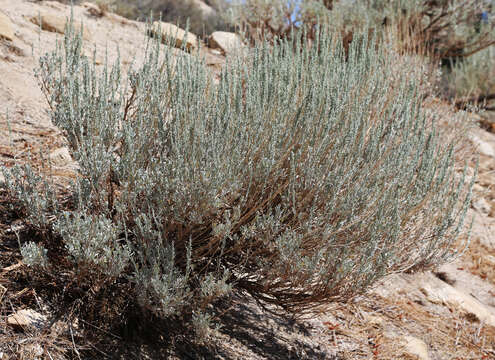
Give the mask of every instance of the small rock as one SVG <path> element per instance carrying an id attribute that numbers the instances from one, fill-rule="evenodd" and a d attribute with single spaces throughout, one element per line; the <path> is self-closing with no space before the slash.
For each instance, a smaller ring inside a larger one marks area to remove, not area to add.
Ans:
<path id="1" fill-rule="evenodd" d="M 172 24 L 163 22 L 155 21 L 153 24 L 151 32 L 153 36 L 157 36 L 161 33 L 163 43 L 168 43 L 170 38 L 175 39 L 175 47 L 180 48 L 182 47 L 185 41 L 185 46 L 188 51 L 195 50 L 198 45 L 198 40 L 196 36 L 188 31 L 186 38 L 186 31 Z M 172 43 L 174 42 L 172 39 Z"/>
<path id="2" fill-rule="evenodd" d="M 10 18 L 0 11 L 0 38 L 2 38 L 6 39 L 10 41 L 14 40 L 14 35 L 13 26 L 11 21 Z"/>
<path id="3" fill-rule="evenodd" d="M 80 5 L 85 8 L 90 15 L 97 17 L 101 17 L 105 15 L 103 10 L 96 4 L 89 2 L 85 2 Z"/>
<path id="4" fill-rule="evenodd" d="M 69 20 L 69 18 L 55 15 L 51 14 L 42 14 L 34 16 L 30 19 L 35 25 L 41 26 L 42 30 L 64 34 L 66 24 Z M 89 40 L 91 36 L 87 27 L 83 26 L 83 30 L 82 35 L 83 39 Z M 74 20 L 72 24 L 75 30 L 80 32 L 81 26 L 81 22 Z"/>
<path id="5" fill-rule="evenodd" d="M 30 309 L 24 309 L 19 311 L 7 317 L 7 324 L 13 327 L 19 328 L 23 328 L 40 329 L 44 326 L 44 324 L 47 320 L 46 316 L 42 315 L 35 311 Z"/>
<path id="6" fill-rule="evenodd" d="M 482 140 L 478 137 L 476 136 L 472 136 L 471 139 L 473 143 L 477 146 L 479 152 L 483 155 L 491 157 L 495 157 L 495 150 L 493 146 L 487 142 Z"/>
<path id="7" fill-rule="evenodd" d="M 424 341 L 412 336 L 404 336 L 399 339 L 404 346 L 403 352 L 410 356 L 419 360 L 429 360 L 430 358 L 428 352 L 428 348 Z"/>
<path id="8" fill-rule="evenodd" d="M 383 318 L 375 315 L 366 315 L 366 322 L 371 325 L 373 326 L 380 327 L 384 322 Z"/>
<path id="9" fill-rule="evenodd" d="M 473 208 L 477 210 L 486 215 L 491 213 L 491 205 L 483 198 L 479 198 L 473 202 Z"/>
<path id="10" fill-rule="evenodd" d="M 72 163 L 73 161 L 69 150 L 66 146 L 61 148 L 57 149 L 50 153 L 49 157 L 53 165 L 58 166 L 64 166 Z"/>
<path id="11" fill-rule="evenodd" d="M 209 45 L 211 48 L 218 49 L 222 50 L 225 54 L 234 52 L 234 51 L 239 49 L 243 47 L 243 44 L 239 36 L 235 33 L 219 31 L 215 31 L 210 35 L 209 40 Z"/>

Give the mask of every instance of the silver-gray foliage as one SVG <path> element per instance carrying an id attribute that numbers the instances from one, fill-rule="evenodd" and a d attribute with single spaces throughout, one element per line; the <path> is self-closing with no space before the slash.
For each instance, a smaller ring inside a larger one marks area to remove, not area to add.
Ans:
<path id="1" fill-rule="evenodd" d="M 32 266 L 42 268 L 46 268 L 48 264 L 47 250 L 38 244 L 31 242 L 27 242 L 21 246 L 20 252 L 23 257 L 23 262 L 29 266 Z"/>
<path id="2" fill-rule="evenodd" d="M 363 37 L 356 36 L 347 55 L 337 37 L 323 31 L 310 47 L 299 40 L 281 41 L 273 45 L 261 45 L 229 61 L 217 84 L 202 60 L 191 55 L 175 57 L 171 49 L 150 40 L 143 66 L 123 76 L 118 63 L 101 69 L 83 55 L 81 39 L 68 31 L 63 46 L 41 58 L 38 77 L 50 104 L 52 121 L 64 131 L 75 159 L 80 163 L 80 175 L 72 188 L 74 205 L 64 213 L 53 206 L 32 206 L 36 191 L 24 192 L 22 175 L 7 186 L 30 211 L 44 210 L 56 217 L 51 230 L 62 238 L 71 260 L 113 277 L 120 276 L 131 282 L 141 305 L 164 317 L 187 312 L 207 324 L 211 316 L 205 310 L 208 303 L 236 288 L 248 292 L 259 299 L 297 310 L 328 301 L 346 299 L 362 291 L 387 273 L 431 266 L 452 257 L 454 240 L 460 232 L 470 196 L 470 186 L 455 172 L 453 144 L 445 144 L 423 110 L 418 80 L 393 65 L 395 55 Z"/>
<path id="3" fill-rule="evenodd" d="M 131 254 L 130 250 L 126 244 L 119 244 L 119 237 L 120 229 L 109 219 L 103 215 L 96 215 L 74 211 L 75 212 L 64 212 L 60 214 L 57 220 L 53 225 L 53 230 L 61 236 L 65 245 L 65 249 L 76 266 L 78 272 L 83 273 L 104 274 L 110 278 L 119 275 L 123 272 L 129 261 Z"/>

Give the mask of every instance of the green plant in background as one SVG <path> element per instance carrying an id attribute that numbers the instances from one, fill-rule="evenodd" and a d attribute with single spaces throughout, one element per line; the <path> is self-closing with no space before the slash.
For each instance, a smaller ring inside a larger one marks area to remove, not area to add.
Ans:
<path id="1" fill-rule="evenodd" d="M 30 175 L 29 168 L 4 169 L 7 192 L 29 216 L 35 210 L 46 214 L 42 225 L 27 217 L 26 221 L 35 229 L 43 230 L 38 243 L 23 246 L 23 254 L 32 265 L 41 258 L 43 267 L 74 274 L 75 281 L 103 288 L 112 284 L 128 284 L 141 308 L 163 318 L 192 319 L 201 333 L 213 319 L 207 306 L 234 290 L 246 292 L 262 302 L 275 304 L 293 311 L 307 310 L 321 303 L 350 299 L 390 272 L 428 268 L 455 256 L 454 242 L 461 229 L 470 198 L 470 185 L 455 173 L 453 144 L 445 144 L 436 131 L 433 122 L 422 109 L 419 82 L 407 68 L 394 68 L 395 55 L 359 34 L 346 55 L 339 38 L 320 28 L 311 47 L 297 34 L 273 45 L 262 43 L 226 65 L 217 84 L 201 60 L 189 55 L 175 57 L 172 49 L 150 39 L 143 66 L 124 76 L 118 63 L 100 70 L 82 54 L 82 39 L 68 30 L 62 46 L 40 58 L 38 78 L 49 103 L 52 121 L 64 131 L 73 155 L 80 165 L 80 174 L 71 189 L 73 199 L 58 208 L 37 195 L 54 192 Z M 42 248 L 57 249 L 69 261 L 59 262 Z"/>
<path id="2" fill-rule="evenodd" d="M 452 97 L 476 97 L 495 93 L 495 48 L 490 47 L 473 55 L 462 61 L 452 63 L 451 69 L 446 69 L 446 76 L 448 80 L 449 91 Z"/>

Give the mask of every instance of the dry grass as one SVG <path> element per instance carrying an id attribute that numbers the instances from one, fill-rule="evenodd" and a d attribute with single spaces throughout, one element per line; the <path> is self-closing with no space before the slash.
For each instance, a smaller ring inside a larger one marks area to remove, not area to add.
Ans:
<path id="1" fill-rule="evenodd" d="M 449 359 L 491 359 L 495 354 L 495 328 L 484 325 L 454 308 L 448 308 L 448 316 L 432 311 L 430 306 L 420 302 L 415 302 L 405 294 L 398 295 L 395 299 L 387 298 L 375 294 L 371 294 L 360 299 L 353 304 L 344 305 L 336 312 L 332 313 L 338 320 L 334 322 L 327 322 L 328 332 L 334 335 L 334 345 L 341 348 L 345 359 L 405 359 L 407 355 L 403 344 L 398 340 L 401 335 L 413 336 L 423 340 L 428 346 L 435 358 L 449 354 Z M 352 351 L 344 349 L 350 348 L 349 343 L 359 344 L 359 348 Z"/>
<path id="2" fill-rule="evenodd" d="M 480 243 L 479 239 L 476 239 L 465 254 L 465 258 L 470 265 L 466 269 L 474 275 L 478 276 L 482 279 L 487 281 L 495 285 L 495 249 L 485 246 Z M 491 294 L 495 297 L 495 293 Z"/>
<path id="3" fill-rule="evenodd" d="M 30 308 L 42 312 L 40 308 L 43 302 L 34 289 L 26 286 L 27 279 L 24 265 L 19 261 L 20 255 L 17 248 L 17 243 L 12 234 L 6 235 L 3 226 L 0 230 L 1 245 L 0 252 L 0 264 L 2 268 L 0 275 L 1 294 L 0 299 L 0 315 L 3 320 L 0 324 L 0 351 L 3 355 L 2 359 L 21 359 L 25 360 L 44 359 L 65 359 L 66 355 L 73 346 L 68 338 L 60 333 L 60 326 L 34 331 L 28 328 L 14 329 L 5 322 L 8 316 L 23 308 Z M 5 226 L 5 218 L 0 223 Z M 0 206 L 4 205 L 0 201 Z"/>

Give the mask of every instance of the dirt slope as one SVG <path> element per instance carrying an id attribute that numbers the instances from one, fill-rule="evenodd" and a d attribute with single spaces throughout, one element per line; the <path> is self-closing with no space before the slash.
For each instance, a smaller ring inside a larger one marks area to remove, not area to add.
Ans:
<path id="1" fill-rule="evenodd" d="M 479 177 L 475 189 L 475 198 L 470 214 L 475 216 L 470 248 L 454 263 L 444 265 L 434 273 L 400 274 L 387 277 L 366 294 L 347 304 L 331 304 L 317 317 L 305 320 L 287 320 L 264 311 L 254 302 L 245 299 L 234 301 L 234 306 L 222 318 L 223 327 L 214 333 L 207 344 L 194 346 L 186 339 L 177 342 L 171 352 L 163 353 L 158 346 L 129 344 L 121 349 L 122 353 L 101 349 L 93 350 L 94 358 L 267 359 L 495 359 L 495 135 L 475 127 L 471 131 L 470 137 L 480 155 Z M 7 25 L 0 15 L 0 37 L 2 29 L 10 27 L 14 35 L 12 39 L 0 39 L 0 164 L 10 166 L 15 163 L 28 162 L 41 169 L 43 162 L 40 154 L 49 155 L 54 163 L 53 171 L 61 183 L 74 175 L 75 166 L 66 149 L 60 131 L 50 122 L 45 101 L 34 76 L 37 60 L 42 53 L 53 48 L 60 33 L 42 30 L 31 19 L 41 14 L 63 20 L 70 15 L 70 7 L 52 1 L 0 0 L 0 12 L 8 18 Z M 0 324 L 0 359 L 24 358 L 23 359 L 77 357 L 76 348 L 85 345 L 83 339 L 51 336 L 47 341 L 46 332 L 18 332 L 14 335 L 4 320 L 16 310 L 22 298 L 29 295 L 32 300 L 24 304 L 43 314 L 42 300 L 30 289 L 14 283 L 23 265 L 16 266 L 19 258 L 10 245 L 0 240 L 1 263 L 0 284 L 0 304 L 2 320 Z M 118 46 L 124 67 L 143 53 L 145 25 L 110 14 L 101 17 L 92 15 L 91 7 L 74 7 L 74 19 L 83 22 L 88 34 L 84 49 L 89 56 L 96 47 L 98 63 L 103 63 L 106 50 L 111 61 L 116 58 Z M 201 50 L 213 72 L 217 71 L 225 59 L 216 51 L 205 48 Z M 0 215 L 0 236 L 11 233 L 16 224 Z M 452 115 L 447 105 L 433 105 L 446 118 Z"/>

